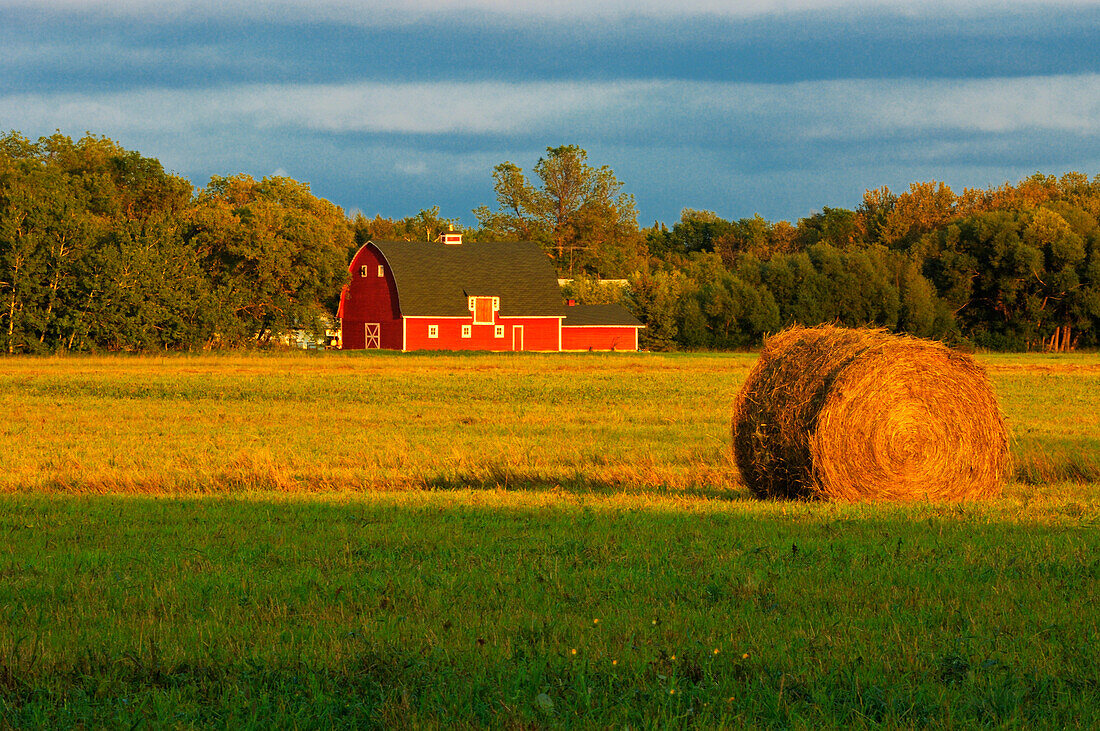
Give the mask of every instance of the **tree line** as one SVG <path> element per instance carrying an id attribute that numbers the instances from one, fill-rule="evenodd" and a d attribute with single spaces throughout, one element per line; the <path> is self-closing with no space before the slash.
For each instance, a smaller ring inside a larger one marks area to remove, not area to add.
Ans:
<path id="1" fill-rule="evenodd" d="M 828 208 L 792 223 L 755 217 L 729 221 L 710 211 L 685 209 L 677 223 L 639 228 L 635 201 L 608 167 L 591 165 L 583 148 L 571 145 L 549 148 L 528 175 L 508 161 L 492 170 L 497 205 L 473 210 L 478 226 L 465 232 L 467 240 L 533 240 L 542 246 L 562 277 L 572 280 L 566 295 L 583 302 L 621 301 L 646 324 L 641 345 L 653 349 L 731 349 L 757 346 L 765 335 L 792 323 L 866 325 L 998 350 L 1059 349 L 1100 345 L 1100 177 L 1034 175 L 1014 185 L 955 193 L 943 183 L 914 183 L 907 191 L 868 190 L 857 210 Z M 76 142 L 60 134 L 32 141 L 15 132 L 0 138 L 0 344 L 7 353 L 112 350 L 184 350 L 261 346 L 294 329 L 318 329 L 334 314 L 350 257 L 365 240 L 433 240 L 441 231 L 462 226 L 434 206 L 402 219 L 345 215 L 340 208 L 313 195 L 308 185 L 285 177 L 214 176 L 202 190 L 165 171 L 158 161 L 91 134 Z M 603 285 L 608 278 L 627 280 L 625 287 Z"/>
<path id="2" fill-rule="evenodd" d="M 867 325 L 994 350 L 1064 350 L 1100 344 L 1100 176 L 1091 180 L 1077 172 L 1058 177 L 1036 174 L 1014 185 L 955 193 L 943 183 L 915 183 L 898 195 L 885 188 L 867 191 L 858 210 L 825 209 L 793 224 L 771 223 L 759 217 L 729 221 L 705 211 L 686 210 L 671 229 L 658 224 L 646 232 L 650 264 L 632 278 L 628 297 L 650 326 L 643 336 L 652 348 L 737 348 L 755 344 L 766 334 L 793 323 Z"/>
<path id="3" fill-rule="evenodd" d="M 0 138 L 0 348 L 9 353 L 105 350 L 189 350 L 265 344 L 293 327 L 317 328 L 319 316 L 333 311 L 345 272 L 353 232 L 340 208 L 311 194 L 308 185 L 286 178 L 215 177 L 199 191 L 188 180 L 166 173 L 159 161 L 124 149 L 109 139 L 89 136 L 76 142 L 58 133 L 32 142 L 15 132 Z"/>

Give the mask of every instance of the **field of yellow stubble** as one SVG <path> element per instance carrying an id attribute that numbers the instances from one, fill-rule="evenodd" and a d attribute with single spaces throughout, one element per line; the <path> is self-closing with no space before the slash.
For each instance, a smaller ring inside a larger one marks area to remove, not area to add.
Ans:
<path id="1" fill-rule="evenodd" d="M 293 353 L 219 356 L 139 357 L 118 356 L 8 359 L 0 367 L 0 407 L 7 416 L 0 430 L 0 489 L 6 492 L 155 493 L 317 492 L 449 488 L 561 489 L 589 492 L 674 492 L 701 496 L 744 497 L 729 450 L 729 406 L 756 357 L 751 354 L 461 355 Z M 1100 480 L 1100 355 L 978 355 L 989 374 L 1013 434 L 1014 478 L 1005 494 L 1025 498 Z"/>

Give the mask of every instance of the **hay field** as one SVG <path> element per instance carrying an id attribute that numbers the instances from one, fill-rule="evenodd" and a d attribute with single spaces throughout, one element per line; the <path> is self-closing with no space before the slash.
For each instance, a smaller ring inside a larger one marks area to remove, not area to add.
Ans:
<path id="1" fill-rule="evenodd" d="M 0 362 L 0 726 L 394 726 L 856 726 L 1089 725 L 1100 702 L 1100 619 L 1100 356 L 982 356 L 1014 434 L 1015 477 L 999 501 L 967 504 L 853 505 L 755 502 L 737 482 L 728 449 L 729 405 L 755 359 L 750 355 L 478 356 L 306 354 L 278 356 L 27 359 Z"/>

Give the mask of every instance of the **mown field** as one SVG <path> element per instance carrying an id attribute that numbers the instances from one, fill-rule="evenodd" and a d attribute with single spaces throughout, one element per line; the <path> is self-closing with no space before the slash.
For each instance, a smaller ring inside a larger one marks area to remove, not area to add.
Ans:
<path id="1" fill-rule="evenodd" d="M 456 356 L 329 353 L 273 356 L 28 358 L 0 362 L 0 727 L 547 726 L 1090 726 L 1100 705 L 1100 626 L 1100 356 L 982 356 L 1015 435 L 1015 472 L 1004 498 L 984 504 L 845 505 L 754 501 L 739 485 L 728 452 L 729 404 L 753 362 L 752 355 Z"/>

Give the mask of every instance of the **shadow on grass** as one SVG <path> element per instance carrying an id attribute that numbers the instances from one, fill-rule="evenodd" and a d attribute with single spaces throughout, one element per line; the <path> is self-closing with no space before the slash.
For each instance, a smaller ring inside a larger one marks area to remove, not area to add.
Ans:
<path id="1" fill-rule="evenodd" d="M 1096 530 L 1065 531 L 1064 525 L 1095 526 L 1096 510 L 1058 504 L 1030 509 L 1035 519 L 1020 523 L 1017 506 L 944 506 L 703 511 L 667 504 L 593 510 L 588 501 L 486 501 L 439 498 L 388 501 L 9 496 L 0 502 L 0 532 L 10 556 L 0 571 L 0 727 L 256 726 L 261 727 L 679 727 L 778 726 L 1085 726 L 1100 701 L 1091 638 L 1097 633 L 1092 603 L 1099 569 Z M 560 485 L 516 486 L 530 476 L 501 472 L 485 489 L 567 489 Z M 619 491 L 621 486 L 584 481 L 573 489 Z M 464 480 L 438 488 L 468 489 Z"/>
<path id="2" fill-rule="evenodd" d="M 69 726 L 75 716 L 91 726 L 115 727 L 267 724 L 314 727 L 382 728 L 428 726 L 509 727 L 659 725 L 706 728 L 731 725 L 732 719 L 778 728 L 804 724 L 846 726 L 854 719 L 875 725 L 925 727 L 963 723 L 997 725 L 1009 722 L 1074 726 L 1082 722 L 1081 706 L 1065 702 L 1069 695 L 1095 700 L 1097 688 L 1068 678 L 986 664 L 975 671 L 966 659 L 954 657 L 924 663 L 910 677 L 900 678 L 859 662 L 839 662 L 818 677 L 807 678 L 796 663 L 730 657 L 670 656 L 659 649 L 649 661 L 621 671 L 603 661 L 520 653 L 469 678 L 431 648 L 401 648 L 375 643 L 336 667 L 304 663 L 163 664 L 154 657 L 114 656 L 106 652 L 89 652 L 90 658 L 49 679 L 34 676 L 0 688 L 0 719 L 15 726 Z M 951 674 L 945 677 L 939 666 L 949 662 Z"/>
<path id="3" fill-rule="evenodd" d="M 400 492 L 410 490 L 443 491 L 475 490 L 609 496 L 614 495 L 661 495 L 742 503 L 758 501 L 739 479 L 737 467 L 729 455 L 720 451 L 671 467 L 666 464 L 621 462 L 542 468 L 519 461 L 459 460 L 435 469 L 380 470 L 373 474 L 307 471 L 269 459 L 240 455 L 220 469 L 204 473 L 185 472 L 147 474 L 66 472 L 40 476 L 39 481 L 11 491 L 21 493 L 190 495 L 195 494 L 226 495 L 250 493 Z M 1100 446 L 1090 441 L 1068 443 L 1033 445 L 1015 449 L 1012 483 L 1028 487 L 1071 484 L 1100 484 Z"/>
<path id="4" fill-rule="evenodd" d="M 1086 445 L 1082 444 L 1055 450 L 1030 450 L 1022 455 L 1017 456 L 1014 471 L 1015 481 L 1032 486 L 1070 482 L 1082 484 L 1100 482 L 1100 455 Z"/>
<path id="5" fill-rule="evenodd" d="M 628 475 L 615 475 L 597 478 L 580 473 L 564 477 L 552 477 L 513 469 L 496 464 L 487 464 L 476 468 L 428 477 L 422 481 L 421 488 L 428 490 L 497 490 L 599 495 L 640 494 L 670 495 L 736 502 L 754 501 L 751 493 L 727 477 L 712 484 L 690 484 L 681 486 L 641 479 Z"/>

